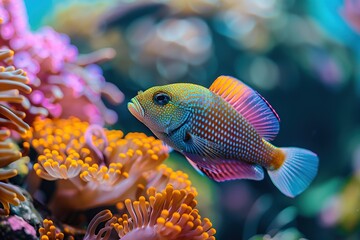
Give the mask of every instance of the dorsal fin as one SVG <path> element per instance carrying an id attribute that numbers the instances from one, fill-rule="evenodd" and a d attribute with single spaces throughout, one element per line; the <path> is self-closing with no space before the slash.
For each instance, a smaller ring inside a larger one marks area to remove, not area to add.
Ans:
<path id="1" fill-rule="evenodd" d="M 226 101 L 250 123 L 255 129 L 260 136 L 267 140 L 271 140 L 275 138 L 279 131 L 279 123 L 280 119 L 278 115 L 275 111 L 270 105 L 261 95 L 239 80 L 235 78 L 228 76 L 220 76 L 212 84 L 209 89 L 213 92 L 221 97 Z"/>

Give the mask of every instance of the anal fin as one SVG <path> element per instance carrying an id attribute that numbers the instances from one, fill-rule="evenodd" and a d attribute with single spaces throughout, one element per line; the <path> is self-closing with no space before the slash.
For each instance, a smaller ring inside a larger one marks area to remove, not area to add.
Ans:
<path id="1" fill-rule="evenodd" d="M 190 158 L 186 157 L 186 158 L 190 164 L 200 175 L 204 175 L 204 172 L 201 170 L 199 168 L 196 163 L 193 162 Z"/>
<path id="2" fill-rule="evenodd" d="M 194 168 L 208 176 L 210 178 L 218 182 L 221 182 L 231 180 L 242 179 L 261 180 L 264 178 L 264 174 L 263 170 L 261 166 L 247 163 L 242 161 L 236 160 L 211 159 L 197 155 L 189 154 L 185 154 L 187 159 Z"/>

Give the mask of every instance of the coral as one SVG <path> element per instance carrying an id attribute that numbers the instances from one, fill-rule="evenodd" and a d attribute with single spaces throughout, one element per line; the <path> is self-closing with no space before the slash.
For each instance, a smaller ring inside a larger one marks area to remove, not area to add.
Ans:
<path id="1" fill-rule="evenodd" d="M 70 40 L 68 36 L 57 32 L 49 27 L 45 27 L 34 33 L 31 32 L 27 23 L 27 17 L 23 2 L 20 0 L 0 0 L 0 14 L 4 16 L 3 23 L 0 27 L 0 45 L 3 48 L 10 48 L 15 51 L 14 60 L 14 65 L 25 70 L 27 72 L 33 91 L 30 95 L 29 99 L 32 105 L 28 112 L 28 122 L 32 121 L 35 115 L 39 114 L 48 115 L 51 117 L 67 117 L 73 115 L 93 123 L 103 124 L 116 122 L 117 116 L 115 112 L 107 108 L 101 99 L 102 96 L 106 97 L 109 101 L 115 104 L 120 103 L 123 99 L 123 95 L 116 86 L 105 81 L 101 70 L 95 63 L 112 58 L 116 53 L 111 49 L 107 49 L 87 55 L 79 55 L 76 47 L 70 44 Z"/>
<path id="2" fill-rule="evenodd" d="M 6 183 L 6 180 L 17 175 L 17 171 L 13 169 L 1 169 L 7 166 L 11 163 L 21 158 L 22 154 L 17 150 L 9 138 L 12 129 L 17 132 L 23 134 L 29 129 L 29 125 L 23 121 L 25 113 L 15 108 L 14 105 L 19 104 L 25 108 L 29 106 L 27 99 L 19 92 L 30 93 L 32 89 L 27 85 L 28 81 L 26 74 L 23 70 L 15 68 L 11 66 L 0 66 L 0 145 L 0 202 L 3 206 L 4 209 L 0 209 L 0 214 L 9 215 L 10 204 L 19 205 L 20 201 L 24 201 L 25 199 L 19 188 L 13 185 Z M 0 50 L 0 65 L 6 65 L 12 62 L 13 51 L 9 50 Z"/>
<path id="3" fill-rule="evenodd" d="M 18 230 L 22 228 L 24 228 L 26 232 L 30 234 L 35 235 L 34 228 L 29 224 L 25 221 L 17 216 L 13 216 L 9 217 L 8 221 L 12 227 L 12 228 L 14 231 Z"/>
<path id="4" fill-rule="evenodd" d="M 120 239 L 131 239 L 160 240 L 169 239 L 173 240 L 188 239 L 215 239 L 215 231 L 210 220 L 206 218 L 202 219 L 197 209 L 195 208 L 197 203 L 194 199 L 195 195 L 184 190 L 176 190 L 169 184 L 164 191 L 157 193 L 155 188 L 149 188 L 147 192 L 147 199 L 142 195 L 137 202 L 129 199 L 125 199 L 125 204 L 128 214 L 124 214 L 119 218 L 113 218 L 111 212 L 107 210 L 103 211 L 96 215 L 89 226 L 85 239 L 94 239 L 98 236 L 102 236 L 106 231 L 106 236 L 110 236 L 111 226 L 116 231 Z M 99 224 L 106 221 L 105 227 L 101 229 L 96 236 L 95 231 Z M 108 239 L 108 237 L 103 237 L 104 240 Z"/>
<path id="5" fill-rule="evenodd" d="M 160 190 L 169 182 L 173 182 L 176 187 L 187 187 L 189 191 L 195 192 L 185 174 L 180 172 L 174 173 L 166 167 L 156 168 L 168 157 L 168 151 L 161 141 L 141 133 L 129 133 L 124 137 L 122 132 L 118 130 L 107 130 L 98 125 L 92 125 L 75 118 L 67 119 L 39 119 L 35 121 L 33 126 L 26 137 L 39 154 L 38 161 L 34 166 L 37 176 L 47 180 L 59 180 L 57 193 L 55 197 L 57 207 L 61 206 L 72 209 L 82 209 L 109 204 L 114 204 L 119 201 L 128 198 L 133 199 L 151 185 L 158 185 Z M 160 174 L 150 174 L 151 170 Z"/>
<path id="6" fill-rule="evenodd" d="M 146 208 L 149 217 L 154 218 L 156 222 L 147 225 L 161 238 L 181 239 L 187 237 L 197 239 L 213 239 L 214 232 L 208 219 L 202 220 L 195 207 L 196 203 L 194 199 L 197 193 L 187 175 L 181 171 L 174 171 L 161 163 L 168 157 L 168 149 L 160 141 L 141 133 L 130 133 L 124 136 L 123 132 L 116 130 L 108 130 L 102 127 L 106 123 L 114 123 L 117 116 L 115 112 L 108 109 L 100 97 L 106 97 L 113 103 L 122 102 L 123 96 L 116 86 L 106 82 L 99 67 L 96 63 L 113 58 L 116 53 L 111 49 L 103 49 L 87 55 L 79 55 L 77 48 L 71 44 L 68 36 L 59 33 L 47 26 L 33 33 L 29 28 L 23 1 L 17 0 L 0 0 L 0 15 L 4 16 L 0 29 L 0 61 L 5 66 L 11 62 L 15 67 L 24 69 L 27 74 L 22 70 L 17 70 L 13 67 L 4 67 L 0 69 L 1 92 L 0 119 L 2 139 L 0 157 L 5 156 L 2 167 L 20 158 L 22 154 L 7 139 L 12 129 L 21 134 L 30 142 L 24 143 L 28 151 L 31 145 L 39 154 L 37 163 L 34 164 L 34 172 L 42 179 L 56 182 L 56 188 L 49 207 L 60 217 L 63 210 L 87 210 L 94 207 L 117 204 L 118 209 L 129 211 L 130 217 L 116 218 L 109 212 L 102 212 L 91 222 L 85 239 L 105 239 L 115 232 L 124 238 L 130 238 L 142 223 L 136 222 L 132 211 L 137 211 L 137 203 Z M 16 205 L 25 198 L 17 187 L 0 181 L 0 199 L 5 208 L 4 213 L 8 213 L 10 203 Z M 44 219 L 43 227 L 39 229 L 40 239 L 64 239 L 64 234 L 59 231 L 51 220 Z M 4 180 L 17 174 L 16 170 L 2 170 L 0 180 Z M 121 226 L 126 223 L 125 218 L 128 222 L 129 232 L 121 230 Z M 106 220 L 105 226 L 98 233 L 95 228 Z M 46 119 L 34 118 L 38 114 L 50 116 Z M 20 93 L 30 93 L 28 98 L 23 97 Z M 180 48 L 187 50 L 188 46 L 182 46 L 179 41 Z M 29 127 L 24 120 L 32 126 L 31 131 L 27 132 Z M 196 28 L 190 35 L 197 34 Z M 122 209 L 119 202 L 124 201 Z M 169 23 L 166 28 L 175 23 Z M 186 23 L 179 20 L 179 24 Z M 137 220 L 142 221 L 138 215 Z"/>
<path id="7" fill-rule="evenodd" d="M 36 228 L 30 224 L 24 219 L 22 217 L 18 216 L 14 215 L 16 216 L 0 216 L 0 239 L 5 239 L 3 240 L 12 239 L 17 239 L 21 240 L 23 239 L 30 240 L 34 240 L 38 239 L 36 235 Z"/>

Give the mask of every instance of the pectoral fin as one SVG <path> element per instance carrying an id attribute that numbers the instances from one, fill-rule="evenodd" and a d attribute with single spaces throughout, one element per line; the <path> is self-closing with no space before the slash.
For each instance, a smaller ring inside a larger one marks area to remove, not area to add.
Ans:
<path id="1" fill-rule="evenodd" d="M 258 165 L 251 164 L 237 160 L 229 160 L 215 159 L 211 159 L 197 155 L 189 154 L 184 154 L 192 166 L 198 171 L 202 172 L 210 178 L 218 182 L 221 182 L 229 180 L 241 179 L 262 180 L 264 177 L 264 173 L 262 167 Z"/>
<path id="2" fill-rule="evenodd" d="M 221 149 L 221 145 L 215 143 L 202 138 L 197 136 L 190 133 L 186 133 L 185 140 L 184 140 L 187 144 L 186 148 L 186 152 L 191 153 L 195 156 L 197 155 L 202 156 L 206 156 L 204 157 L 214 159 L 218 158 L 221 158 L 221 152 L 220 154 Z"/>

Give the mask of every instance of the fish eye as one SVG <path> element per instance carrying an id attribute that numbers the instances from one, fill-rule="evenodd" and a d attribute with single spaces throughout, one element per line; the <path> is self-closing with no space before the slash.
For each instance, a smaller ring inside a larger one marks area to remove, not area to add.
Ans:
<path id="1" fill-rule="evenodd" d="M 167 104 L 170 100 L 170 96 L 168 94 L 161 92 L 160 93 L 156 93 L 154 96 L 154 102 L 159 105 L 163 106 Z"/>

